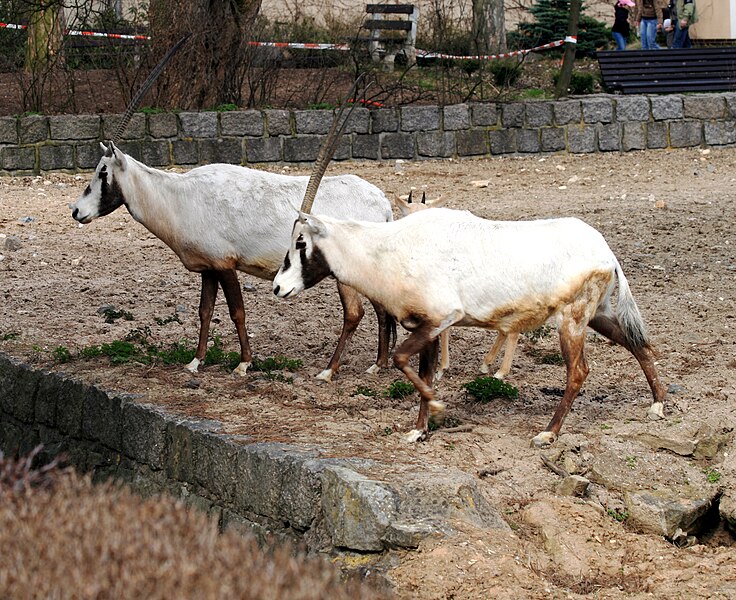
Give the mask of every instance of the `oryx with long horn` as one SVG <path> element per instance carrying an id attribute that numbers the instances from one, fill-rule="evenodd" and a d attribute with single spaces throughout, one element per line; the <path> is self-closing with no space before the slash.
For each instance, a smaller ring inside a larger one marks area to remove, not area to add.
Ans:
<path id="1" fill-rule="evenodd" d="M 182 174 L 150 168 L 121 151 L 113 142 L 102 146 L 103 155 L 87 188 L 72 206 L 72 216 L 84 225 L 124 205 L 133 217 L 174 251 L 188 270 L 201 273 L 200 322 L 199 340 L 194 359 L 186 367 L 195 373 L 205 357 L 210 323 L 219 286 L 222 287 L 240 343 L 241 357 L 235 373 L 245 375 L 252 359 L 245 323 L 245 311 L 237 271 L 243 271 L 258 278 L 273 279 L 289 246 L 291 230 L 299 199 L 309 190 L 307 176 L 288 176 L 227 164 L 209 164 Z M 326 177 L 314 202 L 316 213 L 342 219 L 352 218 L 373 222 L 392 221 L 391 203 L 379 188 L 354 175 Z M 344 312 L 342 331 L 330 362 L 317 377 L 329 381 L 339 367 L 341 354 L 364 314 L 361 298 L 353 288 L 338 282 L 337 286 Z M 395 338 L 395 323 L 378 304 L 374 304 L 379 324 L 377 361 L 369 371 L 388 366 L 389 346 Z M 345 109 L 345 102 L 339 112 L 327 141 L 333 148 L 341 131 L 337 124 Z"/>

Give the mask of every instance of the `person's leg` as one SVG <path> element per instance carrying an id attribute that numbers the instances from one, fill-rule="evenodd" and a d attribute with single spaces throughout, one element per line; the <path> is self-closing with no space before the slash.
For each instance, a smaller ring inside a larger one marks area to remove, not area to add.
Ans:
<path id="1" fill-rule="evenodd" d="M 649 49 L 660 49 L 660 46 L 656 43 L 657 29 L 657 23 L 656 19 L 648 19 L 648 25 L 649 29 L 648 31 Z"/>
<path id="2" fill-rule="evenodd" d="M 647 22 L 645 19 L 641 19 L 640 23 L 639 32 L 641 44 L 641 49 L 645 50 L 649 49 L 648 43 L 647 32 L 647 28 L 646 24 Z"/>
<path id="3" fill-rule="evenodd" d="M 617 50 L 621 51 L 626 49 L 626 40 L 622 33 L 616 32 L 612 32 L 613 38 L 617 46 Z"/>

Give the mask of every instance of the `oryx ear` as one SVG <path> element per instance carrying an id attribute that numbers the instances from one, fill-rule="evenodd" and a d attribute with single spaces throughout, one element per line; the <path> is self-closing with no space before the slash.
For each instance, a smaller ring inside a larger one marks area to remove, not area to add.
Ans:
<path id="1" fill-rule="evenodd" d="M 105 157 L 111 157 L 112 155 L 112 151 L 107 145 L 106 147 L 104 143 L 100 142 L 100 146 L 103 152 Z"/>
<path id="2" fill-rule="evenodd" d="M 110 141 L 109 146 L 111 153 L 120 169 L 121 170 L 125 170 L 127 163 L 127 158 L 125 154 L 115 146 L 114 142 Z"/>
<path id="3" fill-rule="evenodd" d="M 406 210 L 410 207 L 408 205 L 411 201 L 411 191 L 408 198 L 403 197 L 396 193 L 394 193 L 394 204 L 404 215 Z"/>
<path id="4" fill-rule="evenodd" d="M 439 196 L 439 197 L 435 199 L 428 202 L 427 201 L 427 205 L 434 208 L 438 208 L 443 206 L 447 203 L 447 198 L 442 196 Z"/>
<path id="5" fill-rule="evenodd" d="M 298 221 L 306 227 L 310 234 L 320 237 L 326 235 L 327 230 L 323 221 L 311 214 L 300 212 Z"/>

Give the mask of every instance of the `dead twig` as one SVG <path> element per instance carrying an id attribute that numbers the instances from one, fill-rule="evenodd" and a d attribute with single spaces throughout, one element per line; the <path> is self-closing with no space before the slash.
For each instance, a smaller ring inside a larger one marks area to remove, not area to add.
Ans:
<path id="1" fill-rule="evenodd" d="M 540 457 L 544 465 L 553 472 L 559 476 L 564 478 L 569 477 L 570 474 L 563 468 L 557 465 L 552 461 L 544 454 L 540 454 Z"/>

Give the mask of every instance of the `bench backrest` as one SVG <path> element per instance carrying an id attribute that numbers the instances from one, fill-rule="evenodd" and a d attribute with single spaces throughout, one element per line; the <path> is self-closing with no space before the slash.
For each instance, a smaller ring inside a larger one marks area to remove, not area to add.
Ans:
<path id="1" fill-rule="evenodd" d="M 602 51 L 597 53 L 598 60 L 604 85 L 610 92 L 637 93 L 668 93 L 706 91 L 722 91 L 736 89 L 736 46 L 701 48 L 619 51 Z"/>

